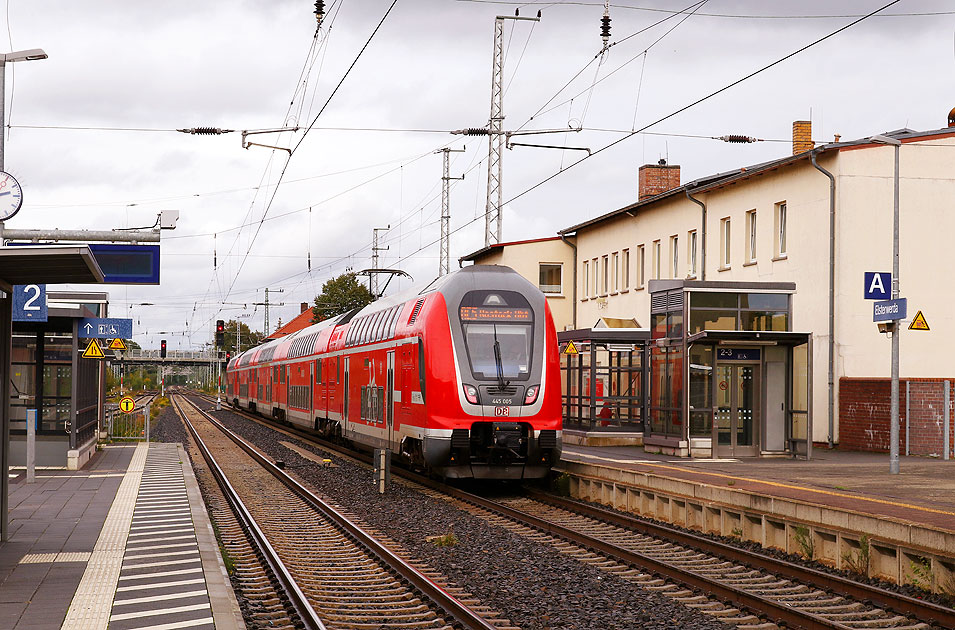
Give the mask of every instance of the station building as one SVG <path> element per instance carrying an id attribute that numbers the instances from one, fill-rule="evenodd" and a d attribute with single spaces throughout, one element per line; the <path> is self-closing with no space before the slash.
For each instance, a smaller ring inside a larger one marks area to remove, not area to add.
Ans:
<path id="1" fill-rule="evenodd" d="M 462 263 L 509 265 L 539 285 L 547 296 L 562 339 L 587 349 L 588 334 L 604 354 L 564 358 L 565 371 L 584 374 L 565 381 L 565 424 L 593 430 L 605 425 L 642 432 L 647 448 L 693 456 L 809 453 L 813 443 L 865 450 L 888 450 L 890 341 L 873 322 L 873 302 L 864 298 L 864 271 L 892 271 L 894 148 L 871 138 L 813 146 L 809 121 L 794 122 L 792 155 L 682 183 L 679 166 L 662 162 L 639 167 L 637 201 L 609 211 L 594 208 L 593 216 L 548 238 L 493 245 L 462 257 Z M 939 281 L 955 227 L 951 205 L 955 195 L 955 127 L 923 132 L 901 129 L 881 135 L 900 141 L 900 295 L 908 299 L 909 313 L 901 328 L 901 405 L 903 452 L 942 455 L 945 417 L 951 422 L 952 397 L 943 401 L 944 384 L 955 376 L 944 349 L 955 334 L 953 298 Z M 572 414 L 575 383 L 592 392 L 589 412 Z M 923 313 L 931 330 L 906 330 L 917 310 Z M 603 411 L 608 398 L 617 402 L 609 414 Z"/>

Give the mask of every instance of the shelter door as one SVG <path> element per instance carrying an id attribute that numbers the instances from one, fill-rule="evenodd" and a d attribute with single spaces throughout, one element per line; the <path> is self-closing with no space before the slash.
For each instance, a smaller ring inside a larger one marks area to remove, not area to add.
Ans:
<path id="1" fill-rule="evenodd" d="M 759 455 L 759 437 L 758 433 L 760 409 L 759 398 L 759 378 L 760 366 L 756 364 L 719 364 L 717 368 L 717 405 L 714 429 L 716 433 L 717 455 L 725 457 L 754 456 Z"/>

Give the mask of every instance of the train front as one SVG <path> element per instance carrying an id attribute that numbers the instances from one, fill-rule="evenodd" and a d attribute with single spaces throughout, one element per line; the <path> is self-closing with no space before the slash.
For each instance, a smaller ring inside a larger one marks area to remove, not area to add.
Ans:
<path id="1" fill-rule="evenodd" d="M 450 391 L 443 397 L 457 417 L 444 419 L 452 428 L 449 435 L 445 431 L 425 443 L 425 457 L 434 468 L 449 478 L 519 479 L 542 478 L 560 458 L 562 421 L 559 359 L 555 328 L 544 296 L 539 289 L 507 266 L 470 266 L 459 271 L 440 290 L 445 299 L 450 329 L 453 368 L 445 359 L 432 357 L 434 369 L 443 362 L 447 375 L 440 379 Z"/>

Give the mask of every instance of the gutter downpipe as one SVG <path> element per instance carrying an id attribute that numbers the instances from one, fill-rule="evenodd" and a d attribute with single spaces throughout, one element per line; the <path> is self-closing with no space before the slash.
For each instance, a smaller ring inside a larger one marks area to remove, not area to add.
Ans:
<path id="1" fill-rule="evenodd" d="M 834 351 L 835 344 L 834 339 L 834 301 L 835 257 L 835 179 L 832 173 L 817 164 L 816 159 L 818 149 L 814 149 L 809 152 L 812 166 L 828 177 L 830 181 L 829 260 L 829 268 L 828 341 L 828 442 L 829 448 L 833 448 L 834 444 Z"/>
<path id="2" fill-rule="evenodd" d="M 577 250 L 577 246 L 569 241 L 563 233 L 558 234 L 562 241 L 573 249 L 573 300 L 572 321 L 572 325 L 575 330 L 577 329 Z"/>
<path id="3" fill-rule="evenodd" d="M 701 209 L 702 240 L 701 245 L 701 254 L 700 277 L 701 281 L 705 281 L 706 265 L 706 245 L 707 225 L 706 221 L 707 209 L 705 203 L 691 196 L 688 188 L 684 186 L 684 192 L 689 200 L 699 205 Z"/>

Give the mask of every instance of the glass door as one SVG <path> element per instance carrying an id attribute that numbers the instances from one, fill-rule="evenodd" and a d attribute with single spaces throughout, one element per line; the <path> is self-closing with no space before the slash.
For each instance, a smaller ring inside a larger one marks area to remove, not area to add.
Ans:
<path id="1" fill-rule="evenodd" d="M 755 456 L 759 454 L 759 364 L 722 364 L 717 367 L 716 409 L 714 430 L 716 434 L 717 455 L 730 457 L 747 456 Z"/>

